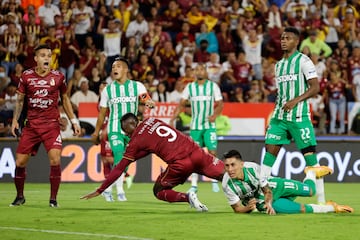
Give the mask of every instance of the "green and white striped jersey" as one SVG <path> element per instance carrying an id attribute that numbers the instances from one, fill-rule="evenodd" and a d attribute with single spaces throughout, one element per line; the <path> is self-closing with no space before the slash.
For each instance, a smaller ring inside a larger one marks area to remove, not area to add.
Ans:
<path id="1" fill-rule="evenodd" d="M 233 205 L 240 201 L 241 201 L 242 205 L 246 206 L 249 200 L 253 198 L 257 199 L 257 208 L 260 212 L 265 211 L 264 202 L 265 198 L 260 186 L 259 176 L 260 174 L 260 167 L 257 163 L 251 162 L 244 162 L 244 166 L 243 170 L 244 174 L 244 180 L 231 179 L 227 172 L 223 175 L 222 185 L 223 191 L 228 201 L 229 205 Z"/>
<path id="2" fill-rule="evenodd" d="M 138 112 L 139 96 L 147 92 L 145 86 L 140 82 L 131 80 L 127 80 L 124 84 L 121 84 L 116 81 L 114 81 L 103 90 L 101 94 L 100 107 L 104 107 L 109 108 L 110 112 L 109 115 L 108 128 L 108 132 L 119 132 L 123 133 L 121 126 L 120 120 L 122 116 L 129 112 L 133 113 L 137 115 Z"/>
<path id="3" fill-rule="evenodd" d="M 278 96 L 277 97 L 275 109 L 272 117 L 277 119 L 290 121 L 295 122 L 301 122 L 305 119 L 310 120 L 310 111 L 309 104 L 308 100 L 303 101 L 298 103 L 290 112 L 285 112 L 282 108 L 288 101 L 293 99 L 301 95 L 307 91 L 308 87 L 307 80 L 317 78 L 317 74 L 315 66 L 309 57 L 297 51 L 288 58 L 283 58 L 275 64 L 275 76 L 277 91 Z"/>
<path id="4" fill-rule="evenodd" d="M 215 101 L 221 101 L 222 97 L 221 92 L 219 87 L 216 83 L 206 79 L 205 84 L 199 85 L 197 81 L 188 84 L 185 88 L 182 95 L 182 99 L 190 100 L 192 112 L 192 119 L 190 127 L 191 130 L 199 130 L 215 128 L 215 122 L 211 123 L 208 119 L 209 116 L 213 115 L 214 111 L 214 107 Z"/>

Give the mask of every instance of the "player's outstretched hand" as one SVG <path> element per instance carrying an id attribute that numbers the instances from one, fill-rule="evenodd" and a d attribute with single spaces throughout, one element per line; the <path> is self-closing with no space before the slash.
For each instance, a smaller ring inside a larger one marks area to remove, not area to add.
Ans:
<path id="1" fill-rule="evenodd" d="M 81 197 L 79 198 L 82 199 L 86 199 L 87 200 L 98 196 L 99 195 L 101 194 L 96 191 L 93 192 L 92 192 Z"/>
<path id="2" fill-rule="evenodd" d="M 249 200 L 247 204 L 247 207 L 250 208 L 248 209 L 252 211 L 256 209 L 256 202 L 257 202 L 255 198 L 253 198 Z"/>
<path id="3" fill-rule="evenodd" d="M 276 215 L 276 213 L 271 204 L 272 203 L 265 203 L 266 213 L 269 215 Z"/>

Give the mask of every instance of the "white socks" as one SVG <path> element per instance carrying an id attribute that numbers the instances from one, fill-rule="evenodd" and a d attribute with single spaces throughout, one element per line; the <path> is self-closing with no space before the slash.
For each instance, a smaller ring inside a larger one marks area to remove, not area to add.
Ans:
<path id="1" fill-rule="evenodd" d="M 311 204 L 307 204 L 309 205 L 313 208 L 313 212 L 316 213 L 324 213 L 335 212 L 335 210 L 333 206 L 331 205 L 325 205 Z"/>
<path id="2" fill-rule="evenodd" d="M 310 180 L 314 182 L 315 185 L 316 183 L 316 173 L 314 171 L 310 170 L 311 171 L 307 171 L 306 175 L 303 181 L 304 183 L 306 180 Z"/>
<path id="3" fill-rule="evenodd" d="M 324 182 L 324 181 L 323 177 L 318 179 L 317 178 L 315 182 L 316 186 L 316 194 L 317 200 L 319 204 L 325 204 L 326 201 L 325 200 Z"/>
<path id="4" fill-rule="evenodd" d="M 117 192 L 117 194 L 124 193 L 123 185 L 125 174 L 126 173 L 122 173 L 120 177 L 115 181 Z"/>
<path id="5" fill-rule="evenodd" d="M 191 178 L 191 186 L 194 187 L 192 186 L 197 187 L 198 185 L 198 181 L 199 175 L 196 173 L 192 173 Z"/>

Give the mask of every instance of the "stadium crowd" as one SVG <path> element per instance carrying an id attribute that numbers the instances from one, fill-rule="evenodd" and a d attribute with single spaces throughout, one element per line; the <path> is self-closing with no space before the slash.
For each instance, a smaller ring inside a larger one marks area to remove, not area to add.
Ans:
<path id="1" fill-rule="evenodd" d="M 276 101 L 274 63 L 282 57 L 280 38 L 283 27 L 294 26 L 303 34 L 299 50 L 309 56 L 316 66 L 321 88 L 318 96 L 311 99 L 314 121 L 320 134 L 343 134 L 347 132 L 345 127 L 347 107 L 347 102 L 360 102 L 360 1 L 332 0 L 176 0 L 78 0 L 74 1 L 62 0 L 25 1 L 15 0 L 2 0 L 0 8 L 0 136 L 8 136 L 16 98 L 16 90 L 21 74 L 24 70 L 35 66 L 34 49 L 40 43 L 48 44 L 52 49 L 52 68 L 57 69 L 64 73 L 68 84 L 68 94 L 76 114 L 80 102 L 97 102 L 100 83 L 104 81 L 112 83 L 111 65 L 116 57 L 122 56 L 128 59 L 131 69 L 129 78 L 143 83 L 154 100 L 161 102 L 178 102 L 182 91 L 187 83 L 194 81 L 193 70 L 197 63 L 206 63 L 209 79 L 219 85 L 225 102 L 240 102 L 259 103 Z"/>

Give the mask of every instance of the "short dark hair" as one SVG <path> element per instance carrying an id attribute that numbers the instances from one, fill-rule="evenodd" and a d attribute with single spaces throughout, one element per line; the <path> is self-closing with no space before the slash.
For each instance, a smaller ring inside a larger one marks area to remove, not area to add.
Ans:
<path id="1" fill-rule="evenodd" d="M 123 57 L 119 57 L 115 58 L 115 61 L 119 61 L 124 62 L 127 66 L 129 69 L 129 63 L 127 59 Z"/>
<path id="2" fill-rule="evenodd" d="M 294 27 L 286 27 L 284 31 L 285 32 L 289 32 L 295 34 L 298 38 L 300 35 L 300 33 L 298 29 Z"/>
<path id="3" fill-rule="evenodd" d="M 37 46 L 34 50 L 36 52 L 42 49 L 47 49 L 51 50 L 51 47 L 49 45 L 45 44 L 41 44 Z"/>
<path id="4" fill-rule="evenodd" d="M 242 160 L 242 157 L 240 153 L 236 150 L 231 150 L 229 151 L 224 153 L 223 155 L 224 159 L 226 158 L 230 158 L 234 157 L 240 160 Z"/>
<path id="5" fill-rule="evenodd" d="M 134 120 L 138 121 L 138 119 L 136 115 L 132 113 L 128 112 L 130 113 L 125 113 L 127 114 L 123 115 L 120 121 L 121 123 L 121 127 L 123 127 L 123 122 L 124 122 L 129 119 L 136 119 Z"/>

